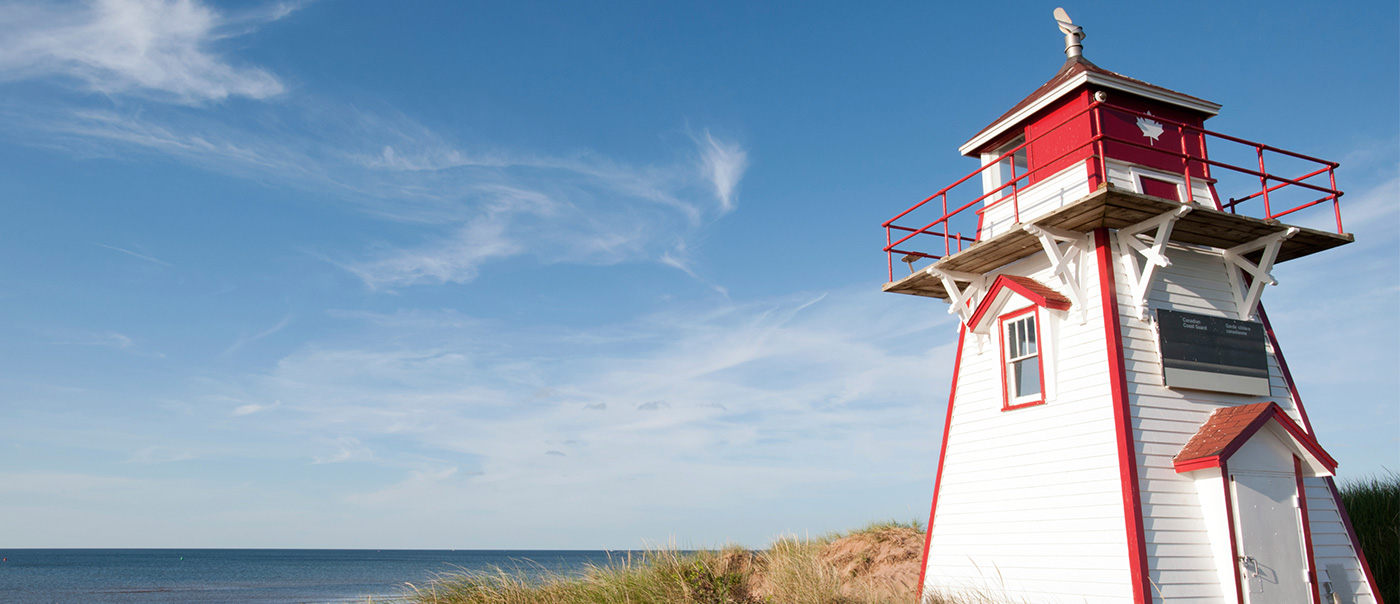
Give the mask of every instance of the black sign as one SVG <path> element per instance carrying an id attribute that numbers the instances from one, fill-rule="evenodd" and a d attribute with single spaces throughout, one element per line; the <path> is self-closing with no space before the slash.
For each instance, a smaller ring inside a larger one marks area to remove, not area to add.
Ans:
<path id="1" fill-rule="evenodd" d="M 1265 345 L 1265 333 L 1263 325 L 1258 322 L 1236 320 L 1197 314 L 1159 309 L 1157 313 L 1158 330 L 1164 368 L 1268 379 L 1269 375 Z"/>

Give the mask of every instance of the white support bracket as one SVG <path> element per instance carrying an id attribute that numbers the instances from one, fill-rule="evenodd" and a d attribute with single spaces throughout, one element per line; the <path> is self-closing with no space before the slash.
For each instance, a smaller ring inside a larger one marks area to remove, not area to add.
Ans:
<path id="1" fill-rule="evenodd" d="M 968 323 L 987 286 L 987 280 L 985 275 L 940 269 L 931 266 L 925 269 L 926 273 L 934 277 L 939 278 L 949 295 L 951 304 L 948 313 L 958 315 L 962 324 L 969 327 Z M 965 288 L 958 288 L 957 282 L 968 283 Z"/>
<path id="2" fill-rule="evenodd" d="M 1270 272 L 1283 242 L 1300 231 L 1297 226 L 1224 250 L 1223 257 L 1231 265 L 1230 278 L 1239 320 L 1251 320 L 1263 291 L 1264 285 L 1277 285 L 1277 281 Z M 1262 249 L 1260 261 L 1256 264 L 1244 258 L 1245 254 Z M 1245 281 L 1245 272 L 1252 277 L 1246 288 Z"/>
<path id="3" fill-rule="evenodd" d="M 1165 252 L 1175 222 L 1193 209 L 1191 205 L 1182 205 L 1175 209 L 1141 222 L 1118 230 L 1118 240 L 1119 254 L 1123 262 L 1133 303 L 1139 319 L 1147 319 L 1147 297 L 1151 289 L 1152 279 L 1157 269 L 1172 265 Z M 1139 237 L 1154 229 L 1157 231 L 1151 236 L 1151 244 L 1146 243 Z M 1144 262 L 1139 270 L 1135 253 L 1143 255 Z"/>
<path id="4" fill-rule="evenodd" d="M 1088 235 L 1052 227 L 1029 224 L 1021 224 L 1022 229 L 1039 240 L 1046 255 L 1050 262 L 1052 274 L 1058 278 L 1071 302 L 1071 310 L 1081 325 L 1087 321 L 1082 284 L 1080 278 L 1084 254 L 1087 250 Z M 1069 244 L 1062 252 L 1059 244 L 1063 242 Z"/>

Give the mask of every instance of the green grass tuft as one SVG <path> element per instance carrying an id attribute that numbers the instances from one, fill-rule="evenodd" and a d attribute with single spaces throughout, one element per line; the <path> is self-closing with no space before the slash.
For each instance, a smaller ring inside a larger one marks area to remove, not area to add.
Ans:
<path id="1" fill-rule="evenodd" d="M 488 571 L 468 571 L 445 575 L 409 595 L 415 604 L 608 604 L 622 602 L 634 604 L 747 604 L 760 602 L 752 596 L 744 568 L 752 560 L 752 554 L 739 548 L 727 548 L 719 551 L 682 552 L 670 549 L 659 549 L 618 559 L 606 566 L 589 567 L 581 577 L 541 571 L 527 573 L 513 572 L 498 568 Z"/>
<path id="2" fill-rule="evenodd" d="M 922 533 L 926 531 L 922 522 L 916 519 L 906 522 L 891 519 L 884 521 L 874 522 L 862 528 L 850 532 L 850 534 L 874 533 L 891 530 L 912 530 Z"/>
<path id="3" fill-rule="evenodd" d="M 1382 599 L 1387 602 L 1400 602 L 1400 475 L 1393 471 L 1384 476 L 1373 476 L 1345 481 L 1339 487 L 1339 493 L 1376 582 Z"/>

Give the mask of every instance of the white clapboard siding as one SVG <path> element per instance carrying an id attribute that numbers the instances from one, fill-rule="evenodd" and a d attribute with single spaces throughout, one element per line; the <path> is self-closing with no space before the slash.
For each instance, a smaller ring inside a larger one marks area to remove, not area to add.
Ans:
<path id="1" fill-rule="evenodd" d="M 1108 371 L 1095 255 L 1083 257 L 1083 323 L 1068 318 L 1073 314 L 1040 309 L 1042 359 L 1049 398 L 1041 405 L 1003 412 L 1000 342 L 995 327 L 989 336 L 969 336 L 962 352 L 929 550 L 925 592 L 949 594 L 972 592 L 1018 602 L 1129 602 L 1132 590 L 1112 400 L 1113 376 Z M 1177 473 L 1171 460 L 1217 408 L 1272 400 L 1302 426 L 1302 419 L 1272 347 L 1268 346 L 1271 395 L 1264 397 L 1165 388 L 1154 324 L 1138 318 L 1117 246 L 1113 246 L 1120 332 L 1152 601 L 1186 604 L 1221 604 L 1234 600 L 1233 561 L 1222 571 L 1195 478 Z M 1149 309 L 1170 309 L 1226 317 L 1238 317 L 1227 266 L 1218 250 L 1172 244 L 1167 251 L 1173 265 L 1158 270 L 1145 300 Z M 1306 479 L 1307 496 L 1317 569 L 1328 577 L 1343 602 L 1375 603 L 1326 479 Z M 1029 276 L 1055 288 L 1061 286 L 1042 256 L 1036 255 L 1001 270 L 1006 273 Z M 1026 301 L 1017 298 L 1001 311 L 1010 312 Z M 991 229 L 1005 221 L 988 214 Z"/>
<path id="2" fill-rule="evenodd" d="M 1304 483 L 1309 511 L 1309 523 L 1313 538 L 1315 563 L 1320 576 L 1325 571 L 1333 586 L 1333 591 L 1341 595 L 1340 602 L 1372 603 L 1376 599 L 1361 567 L 1359 557 L 1338 511 L 1337 504 L 1326 478 L 1305 478 Z"/>
<path id="3" fill-rule="evenodd" d="M 1035 218 L 1083 198 L 1090 193 L 1086 163 L 1080 162 L 1017 192 L 1015 200 L 988 198 L 982 220 L 980 239 L 985 240 L 1014 228 L 1018 211 L 1021 223 L 1029 223 Z"/>
<path id="4" fill-rule="evenodd" d="M 1115 267 L 1125 366 L 1135 444 L 1135 452 L 1146 542 L 1158 546 L 1148 551 L 1148 571 L 1155 601 L 1174 602 L 1186 600 L 1222 603 L 1224 594 L 1216 567 L 1191 561 L 1214 561 L 1214 553 L 1193 479 L 1176 474 L 1171 460 L 1215 409 L 1230 403 L 1217 400 L 1212 393 L 1174 391 L 1163 386 L 1155 333 L 1150 323 L 1138 319 L 1126 286 L 1127 279 L 1120 261 Z M 1235 308 L 1223 258 L 1175 246 L 1167 251 L 1173 265 L 1158 270 L 1147 298 L 1149 308 L 1162 308 L 1230 317 Z"/>
<path id="5" fill-rule="evenodd" d="M 963 349 L 928 557 L 926 591 L 942 593 L 979 592 L 1026 602 L 1130 602 L 1131 588 L 1112 407 L 1106 403 L 1112 393 L 1105 367 L 1106 343 L 1091 281 L 1095 267 L 1085 266 L 1088 321 L 1081 325 L 1060 313 L 1041 309 L 1043 358 L 1055 367 L 1045 375 L 1055 396 L 1042 405 L 1003 412 L 1001 362 L 996 330 L 981 354 L 970 342 Z M 1006 269 L 1054 286 L 1058 284 L 1041 262 L 1030 261 Z M 1050 338 L 1051 321 L 1056 322 L 1057 337 Z"/>
<path id="6" fill-rule="evenodd" d="M 1137 318 L 1121 262 L 1115 265 L 1125 362 L 1144 521 L 1144 537 L 1148 544 L 1148 565 L 1156 602 L 1224 602 L 1220 581 L 1199 499 L 1192 478 L 1175 473 L 1172 458 L 1217 408 L 1273 400 L 1302 426 L 1302 418 L 1273 352 L 1269 346 L 1270 397 L 1257 397 L 1198 391 L 1175 390 L 1164 387 L 1156 337 L 1152 324 Z M 1168 309 L 1227 317 L 1238 317 L 1226 264 L 1218 251 L 1172 244 L 1167 253 L 1172 265 L 1158 270 L 1146 300 L 1150 309 Z M 1309 479 L 1310 520 L 1318 569 L 1337 568 L 1335 582 L 1344 582 L 1358 602 L 1368 602 L 1370 592 L 1324 479 Z"/>

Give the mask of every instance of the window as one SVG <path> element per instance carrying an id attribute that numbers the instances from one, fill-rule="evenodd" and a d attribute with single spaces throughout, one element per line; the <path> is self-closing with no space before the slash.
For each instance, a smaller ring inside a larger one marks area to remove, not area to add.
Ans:
<path id="1" fill-rule="evenodd" d="M 1043 375 L 1041 365 L 1040 342 L 1036 308 L 1032 306 L 1000 318 L 1003 363 L 1002 370 L 1004 389 L 1004 410 L 1013 409 L 1043 403 Z"/>
<path id="2" fill-rule="evenodd" d="M 1140 192 L 1146 195 L 1178 201 L 1181 197 L 1179 189 L 1182 188 L 1178 183 L 1152 177 L 1139 175 L 1139 188 Z"/>
<path id="3" fill-rule="evenodd" d="M 1024 188 L 1030 183 L 1025 177 L 1029 170 L 1027 147 L 1023 147 L 1012 154 L 998 160 L 1003 155 L 1026 142 L 1025 136 L 1021 135 L 993 151 L 983 154 L 984 166 L 995 161 L 996 165 L 983 172 L 984 193 L 990 193 L 986 200 L 988 204 L 1005 196 L 1010 196 L 1012 189 L 1011 182 L 1016 179 L 1016 188 Z"/>
<path id="4" fill-rule="evenodd" d="M 1018 187 L 1023 187 L 1029 183 L 1024 178 L 1028 171 L 1028 158 L 1027 147 L 1022 147 L 1011 155 L 1001 160 L 999 168 L 1002 178 L 1002 183 L 1010 182 L 1014 178 L 1019 179 L 1017 183 Z M 1018 146 L 1023 145 L 1026 141 L 1024 135 L 1018 137 L 997 151 L 998 156 L 1005 153 Z"/>

